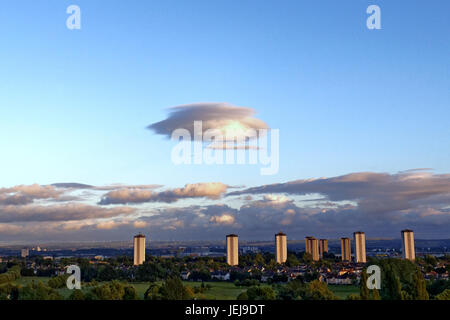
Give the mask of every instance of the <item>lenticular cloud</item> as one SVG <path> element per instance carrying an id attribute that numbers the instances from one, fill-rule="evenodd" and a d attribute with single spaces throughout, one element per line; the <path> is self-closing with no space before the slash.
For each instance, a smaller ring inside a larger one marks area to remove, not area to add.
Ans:
<path id="1" fill-rule="evenodd" d="M 218 130 L 225 136 L 231 133 L 237 136 L 240 134 L 245 134 L 246 130 L 250 130 L 269 129 L 268 125 L 263 121 L 254 117 L 255 110 L 251 108 L 237 106 L 227 103 L 195 103 L 193 104 L 183 105 L 170 108 L 169 116 L 165 120 L 151 124 L 147 128 L 153 131 L 157 134 L 164 135 L 170 138 L 174 130 L 181 129 L 187 129 L 190 133 L 193 140 L 194 138 L 194 121 L 202 121 L 202 134 L 211 129 Z"/>

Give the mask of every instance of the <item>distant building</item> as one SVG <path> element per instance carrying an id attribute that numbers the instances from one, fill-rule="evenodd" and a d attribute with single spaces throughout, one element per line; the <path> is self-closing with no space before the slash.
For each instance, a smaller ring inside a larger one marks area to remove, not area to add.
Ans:
<path id="1" fill-rule="evenodd" d="M 238 265 L 238 236 L 234 234 L 230 234 L 226 236 L 227 256 L 227 262 L 230 266 L 234 266 Z"/>
<path id="2" fill-rule="evenodd" d="M 246 246 L 242 247 L 242 253 L 246 254 L 247 253 L 256 253 L 260 252 L 260 249 L 258 247 L 254 246 Z"/>
<path id="3" fill-rule="evenodd" d="M 184 280 L 188 280 L 191 273 L 188 271 L 184 271 L 180 273 L 180 275 L 183 281 Z"/>
<path id="4" fill-rule="evenodd" d="M 42 249 L 38 246 L 37 245 L 36 251 L 40 252 L 41 250 Z"/>
<path id="5" fill-rule="evenodd" d="M 21 257 L 24 258 L 29 256 L 29 250 L 28 248 L 24 248 L 22 249 L 21 250 Z"/>
<path id="6" fill-rule="evenodd" d="M 354 233 L 355 253 L 355 262 L 358 263 L 365 263 L 367 262 L 366 257 L 366 247 L 365 243 L 366 241 L 364 232 L 359 231 Z"/>
<path id="7" fill-rule="evenodd" d="M 145 236 L 139 233 L 138 235 L 134 236 L 134 264 L 135 266 L 143 264 L 145 260 Z"/>
<path id="8" fill-rule="evenodd" d="M 403 258 L 409 260 L 414 261 L 415 259 L 414 235 L 412 230 L 411 230 L 406 229 L 401 231 L 402 237 L 402 242 Z"/>
<path id="9" fill-rule="evenodd" d="M 351 252 L 350 239 L 348 238 L 341 238 L 341 255 L 342 261 L 351 261 Z"/>
<path id="10" fill-rule="evenodd" d="M 305 238 L 305 252 L 310 254 L 312 256 L 312 260 L 314 261 L 318 261 L 319 259 L 319 247 L 318 240 L 315 238 L 311 236 Z"/>
<path id="11" fill-rule="evenodd" d="M 280 264 L 285 263 L 287 259 L 287 243 L 286 234 L 279 232 L 279 233 L 275 235 L 276 256 L 276 262 Z"/>
<path id="12" fill-rule="evenodd" d="M 211 278 L 214 279 L 225 281 L 231 280 L 230 279 L 230 273 L 228 272 L 219 271 L 215 271 L 211 273 Z"/>
<path id="13" fill-rule="evenodd" d="M 328 253 L 328 240 L 326 239 L 320 239 L 320 257 L 323 258 L 324 254 L 324 253 Z"/>

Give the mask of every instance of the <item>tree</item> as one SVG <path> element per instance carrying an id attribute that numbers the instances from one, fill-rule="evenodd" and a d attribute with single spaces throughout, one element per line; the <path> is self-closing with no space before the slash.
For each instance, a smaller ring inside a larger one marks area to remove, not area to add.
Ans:
<path id="1" fill-rule="evenodd" d="M 436 257 L 435 257 L 431 255 L 427 255 L 424 257 L 424 261 L 428 264 L 433 267 L 437 265 L 438 261 L 437 261 Z"/>
<path id="2" fill-rule="evenodd" d="M 182 280 L 178 277 L 170 277 L 163 283 L 159 290 L 159 294 L 160 293 L 163 300 L 189 300 L 193 298 L 193 293 L 191 289 L 183 285 Z"/>
<path id="3" fill-rule="evenodd" d="M 90 296 L 95 300 L 122 300 L 124 296 L 125 292 L 125 288 L 123 284 L 118 281 L 114 280 L 110 282 L 93 288 L 90 292 Z"/>
<path id="4" fill-rule="evenodd" d="M 379 292 L 375 287 L 373 290 L 372 288 L 372 300 L 381 300 L 381 298 Z"/>
<path id="5" fill-rule="evenodd" d="M 303 255 L 303 261 L 307 264 L 312 264 L 313 262 L 312 255 L 309 253 L 305 252 Z"/>
<path id="6" fill-rule="evenodd" d="M 259 266 L 263 266 L 265 263 L 265 261 L 263 257 L 260 253 L 257 253 L 255 256 L 254 260 L 254 264 Z"/>
<path id="7" fill-rule="evenodd" d="M 123 300 L 139 300 L 138 294 L 133 286 L 127 286 L 124 288 L 124 292 L 125 291 L 123 296 Z"/>
<path id="8" fill-rule="evenodd" d="M 149 286 L 144 295 L 144 299 L 147 300 L 162 300 L 163 298 L 161 294 L 160 293 L 160 286 L 154 283 Z"/>
<path id="9" fill-rule="evenodd" d="M 28 284 L 24 287 L 19 290 L 19 300 L 62 300 L 62 297 L 58 293 L 58 292 L 50 287 L 45 285 L 41 281 L 37 282 L 33 281 L 33 282 Z"/>
<path id="10" fill-rule="evenodd" d="M 370 295 L 369 289 L 367 286 L 367 282 L 368 278 L 367 273 L 365 268 L 361 273 L 360 286 L 360 298 L 363 300 L 368 300 L 370 299 L 369 295 Z"/>
<path id="11" fill-rule="evenodd" d="M 301 279 L 297 278 L 289 282 L 285 285 L 277 285 L 276 287 L 277 295 L 277 299 L 284 300 L 300 300 L 304 296 L 306 291 L 306 286 Z"/>
<path id="12" fill-rule="evenodd" d="M 332 291 L 328 289 L 327 284 L 318 280 L 314 280 L 307 285 L 306 291 L 304 297 L 305 300 L 336 300 L 337 298 L 333 293 Z"/>
<path id="13" fill-rule="evenodd" d="M 60 275 L 52 278 L 48 280 L 47 284 L 52 288 L 55 289 L 63 288 L 66 287 L 66 283 L 69 276 L 70 275 L 66 274 L 64 275 Z"/>
<path id="14" fill-rule="evenodd" d="M 413 299 L 418 300 L 429 300 L 429 296 L 427 291 L 426 288 L 426 284 L 424 278 L 422 274 L 418 269 L 413 276 L 414 285 L 413 290 Z"/>
<path id="15" fill-rule="evenodd" d="M 79 289 L 74 289 L 68 299 L 71 300 L 85 300 L 85 297 L 83 291 Z"/>
<path id="16" fill-rule="evenodd" d="M 445 290 L 439 294 L 435 296 L 435 299 L 438 300 L 450 300 L 450 289 L 447 289 Z"/>
<path id="17" fill-rule="evenodd" d="M 289 254 L 286 261 L 286 265 L 289 267 L 295 267 L 299 265 L 300 263 L 295 254 Z"/>
<path id="18" fill-rule="evenodd" d="M 247 295 L 248 300 L 275 300 L 276 298 L 275 292 L 271 287 L 253 286 L 248 289 L 246 293 Z"/>
<path id="19" fill-rule="evenodd" d="M 392 269 L 388 270 L 386 270 L 385 274 L 385 284 L 383 287 L 383 292 L 385 293 L 385 297 L 389 300 L 403 300 L 403 292 L 402 294 L 400 279 L 396 275 Z"/>

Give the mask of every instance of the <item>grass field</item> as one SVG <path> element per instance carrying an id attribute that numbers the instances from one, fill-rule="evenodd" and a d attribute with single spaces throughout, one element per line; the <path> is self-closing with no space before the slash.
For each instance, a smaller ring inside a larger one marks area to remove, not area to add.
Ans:
<path id="1" fill-rule="evenodd" d="M 346 297 L 350 294 L 359 294 L 360 290 L 359 286 L 351 285 L 329 285 L 328 288 L 337 296 L 341 299 L 346 299 Z"/>
<path id="2" fill-rule="evenodd" d="M 212 288 L 202 293 L 206 299 L 221 300 L 235 300 L 239 294 L 248 288 L 242 287 L 238 287 L 230 282 L 205 282 L 205 285 L 209 284 Z M 328 285 L 329 289 L 337 296 L 341 299 L 345 299 L 350 294 L 359 294 L 359 287 L 351 285 Z M 47 277 L 22 277 L 14 282 L 16 284 L 25 285 L 33 281 L 40 281 L 45 283 L 51 278 Z M 135 289 L 141 299 L 143 299 L 145 292 L 151 284 L 143 281 L 137 283 L 130 283 Z M 65 298 L 69 297 L 72 291 L 66 288 L 58 289 L 58 292 Z M 201 286 L 201 282 L 197 282 L 183 281 L 184 284 L 191 287 L 197 287 Z M 86 285 L 82 286 L 82 290 L 86 292 L 90 290 L 90 287 Z"/>

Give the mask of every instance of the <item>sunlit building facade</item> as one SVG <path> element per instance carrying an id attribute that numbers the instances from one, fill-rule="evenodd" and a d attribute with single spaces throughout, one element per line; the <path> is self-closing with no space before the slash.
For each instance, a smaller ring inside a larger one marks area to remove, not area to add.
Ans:
<path id="1" fill-rule="evenodd" d="M 305 238 L 305 252 L 310 254 L 312 258 L 313 261 L 318 261 L 319 259 L 319 243 L 317 239 L 311 236 Z"/>
<path id="2" fill-rule="evenodd" d="M 324 254 L 324 253 L 328 253 L 328 240 L 326 239 L 321 239 L 319 240 L 320 244 L 320 258 L 323 258 Z"/>
<path id="3" fill-rule="evenodd" d="M 414 235 L 412 230 L 411 230 L 406 229 L 401 231 L 402 237 L 402 242 L 403 258 L 409 260 L 414 261 L 415 259 L 415 250 L 414 239 Z"/>
<path id="4" fill-rule="evenodd" d="M 287 259 L 287 241 L 286 234 L 279 232 L 279 233 L 275 235 L 276 256 L 276 262 L 280 264 L 285 263 Z"/>
<path id="5" fill-rule="evenodd" d="M 140 234 L 134 236 L 134 264 L 135 266 L 143 264 L 145 260 L 145 241 L 146 239 L 144 235 Z"/>
<path id="6" fill-rule="evenodd" d="M 234 234 L 230 234 L 226 236 L 227 254 L 227 262 L 230 266 L 234 266 L 238 265 L 239 261 L 238 260 L 238 236 Z"/>
<path id="7" fill-rule="evenodd" d="M 342 261 L 347 261 L 347 262 L 351 261 L 351 242 L 350 238 L 341 238 L 341 255 Z"/>
<path id="8" fill-rule="evenodd" d="M 355 256 L 355 262 L 358 263 L 365 263 L 367 262 L 366 257 L 366 242 L 365 233 L 360 231 L 358 231 L 354 233 L 354 238 L 355 252 L 354 250 Z"/>

